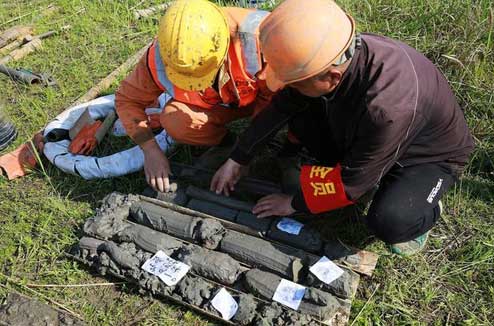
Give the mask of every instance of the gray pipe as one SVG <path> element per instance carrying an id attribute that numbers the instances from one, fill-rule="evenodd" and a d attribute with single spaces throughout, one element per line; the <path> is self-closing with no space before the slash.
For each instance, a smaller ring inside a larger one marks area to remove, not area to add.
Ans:
<path id="1" fill-rule="evenodd" d="M 15 69 L 9 68 L 4 65 L 0 64 L 0 73 L 2 73 L 8 76 L 12 79 L 14 80 L 23 82 L 30 85 L 37 84 L 41 84 L 43 79 L 39 76 L 29 71 L 21 69 Z"/>

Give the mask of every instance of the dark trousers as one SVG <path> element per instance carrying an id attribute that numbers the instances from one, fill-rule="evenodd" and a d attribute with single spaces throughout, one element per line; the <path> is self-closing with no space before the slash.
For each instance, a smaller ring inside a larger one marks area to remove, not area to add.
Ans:
<path id="1" fill-rule="evenodd" d="M 447 164 L 439 163 L 428 163 L 405 167 L 400 167 L 396 165 L 382 178 L 377 191 L 374 196 L 367 217 L 367 224 L 377 237 L 386 242 L 392 244 L 411 240 L 430 230 L 438 220 L 440 213 L 438 202 L 443 195 L 456 181 L 457 177 Z"/>
<path id="2" fill-rule="evenodd" d="M 432 228 L 440 216 L 438 202 L 445 192 L 457 181 L 457 174 L 451 170 L 450 165 L 438 162 L 402 167 L 395 165 L 380 181 L 379 187 L 372 201 L 367 218 L 369 228 L 374 232 L 377 237 L 386 242 L 392 244 L 411 240 L 423 234 Z M 319 130 L 328 130 L 324 109 L 317 105 L 312 108 L 309 115 L 305 113 L 290 121 L 289 130 L 308 150 L 311 156 L 315 157 L 321 165 L 333 166 L 343 157 L 343 153 L 337 150 L 338 146 L 326 138 L 321 138 Z M 288 148 L 296 146 L 287 144 Z"/>
<path id="3" fill-rule="evenodd" d="M 446 163 L 428 163 L 405 167 L 394 166 L 381 180 L 380 184 L 375 189 L 370 207 L 365 221 L 370 230 L 380 239 L 389 244 L 393 244 L 408 241 L 414 239 L 428 231 L 434 226 L 440 216 L 438 202 L 444 194 L 457 181 L 457 176 Z M 293 166 L 283 166 L 282 182 L 284 193 L 295 194 L 300 188 L 299 178 L 300 166 L 294 163 Z M 281 161 L 285 163 L 290 162 L 285 157 Z M 362 197 L 369 200 L 368 193 Z"/>

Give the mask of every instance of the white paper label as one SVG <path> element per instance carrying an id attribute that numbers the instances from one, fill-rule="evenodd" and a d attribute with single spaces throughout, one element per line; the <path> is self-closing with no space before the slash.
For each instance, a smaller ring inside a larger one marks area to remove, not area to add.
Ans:
<path id="1" fill-rule="evenodd" d="M 278 302 L 282 304 L 295 310 L 297 310 L 303 298 L 305 293 L 306 287 L 290 281 L 282 279 L 275 292 L 273 296 L 273 300 Z"/>
<path id="2" fill-rule="evenodd" d="M 290 234 L 297 235 L 299 234 L 301 230 L 304 226 L 305 225 L 293 219 L 284 217 L 286 218 L 282 218 L 280 222 L 278 222 L 277 227 L 280 230 Z"/>
<path id="3" fill-rule="evenodd" d="M 312 266 L 309 269 L 318 279 L 327 284 L 329 284 L 344 274 L 344 270 L 339 267 L 325 256 L 322 256 L 319 261 Z"/>
<path id="4" fill-rule="evenodd" d="M 211 302 L 214 308 L 221 313 L 223 319 L 230 320 L 236 313 L 238 309 L 238 304 L 235 300 L 225 288 L 222 288 L 216 295 Z"/>
<path id="5" fill-rule="evenodd" d="M 191 267 L 181 262 L 175 260 L 166 255 L 163 251 L 158 251 L 153 257 L 148 260 L 142 265 L 142 269 L 152 274 L 157 276 L 168 286 L 172 286 L 176 284 L 186 275 L 190 268 Z"/>

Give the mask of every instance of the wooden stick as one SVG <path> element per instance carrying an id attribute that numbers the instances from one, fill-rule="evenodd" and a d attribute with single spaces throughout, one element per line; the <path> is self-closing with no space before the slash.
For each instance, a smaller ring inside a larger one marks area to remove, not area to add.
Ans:
<path id="1" fill-rule="evenodd" d="M 11 23 L 27 16 L 32 15 L 40 11 L 49 9 L 55 5 L 51 4 L 45 8 L 43 9 L 44 8 L 37 9 L 32 12 L 21 15 L 13 18 L 1 24 L 0 25 L 1 26 L 7 25 Z"/>
<path id="2" fill-rule="evenodd" d="M 110 111 L 110 113 L 106 116 L 101 125 L 98 129 L 95 134 L 95 139 L 99 142 L 97 143 L 101 143 L 101 142 L 107 133 L 109 129 L 113 126 L 114 123 L 117 118 L 115 111 Z"/>
<path id="3" fill-rule="evenodd" d="M 357 315 L 353 321 L 350 326 L 353 326 L 357 320 L 358 318 L 364 310 L 379 288 L 380 287 L 380 283 L 378 283 L 375 288 L 373 292 L 362 308 Z"/>
<path id="4" fill-rule="evenodd" d="M 72 105 L 73 106 L 87 102 L 95 98 L 104 90 L 110 87 L 112 83 L 116 80 L 119 75 L 136 65 L 140 58 L 144 55 L 151 43 L 145 46 L 136 53 L 122 64 L 106 77 L 93 87 L 85 94 L 75 101 Z"/>
<path id="5" fill-rule="evenodd" d="M 39 39 L 41 40 L 50 37 L 59 33 L 67 30 L 71 28 L 71 25 L 65 25 L 58 31 L 49 31 L 39 35 L 33 36 L 29 33 L 25 35 L 21 35 L 21 36 L 17 38 L 17 40 L 7 45 L 0 49 L 0 55 L 6 55 L 10 52 L 21 46 L 26 44 L 34 40 L 35 39 Z"/>
<path id="6" fill-rule="evenodd" d="M 134 11 L 134 15 L 135 19 L 138 19 L 148 17 L 160 11 L 164 11 L 170 6 L 171 2 L 169 2 L 164 4 L 163 4 L 145 9 L 137 10 Z"/>
<path id="7" fill-rule="evenodd" d="M 0 64 L 5 64 L 11 61 L 14 61 L 19 60 L 23 58 L 33 52 L 37 50 L 42 48 L 42 44 L 40 39 L 38 38 L 34 38 L 33 40 L 25 44 L 20 48 L 13 51 L 8 55 L 0 59 Z"/>
<path id="8" fill-rule="evenodd" d="M 102 283 L 82 284 L 37 284 L 27 283 L 26 286 L 30 288 L 68 288 L 85 287 L 89 287 L 110 286 L 114 286 L 119 285 L 128 284 L 128 282 L 115 282 L 111 283 L 107 282 L 108 283 Z"/>
<path id="9" fill-rule="evenodd" d="M 2 274 L 2 276 L 6 278 L 8 282 L 14 283 L 16 285 L 44 299 L 73 316 L 82 321 L 84 321 L 83 317 L 70 309 L 50 298 L 45 295 L 26 286 L 12 278 L 6 275 Z M 5 287 L 3 288 L 8 289 L 10 288 L 3 284 L 0 284 L 0 286 Z"/>
<path id="10" fill-rule="evenodd" d="M 0 24 L 0 26 L 3 26 L 18 20 L 34 13 L 34 12 L 32 13 L 27 13 L 16 17 L 8 21 L 3 23 L 4 24 Z M 37 9 L 35 12 L 38 11 Z"/>
<path id="11" fill-rule="evenodd" d="M 55 31 L 51 30 L 53 31 L 49 31 L 39 35 L 35 36 L 35 38 L 42 39 L 47 38 L 54 35 L 58 33 L 59 32 Z"/>
<path id="12" fill-rule="evenodd" d="M 6 55 L 12 51 L 29 42 L 32 41 L 33 38 L 31 34 L 24 34 L 26 35 L 21 35 L 19 38 L 12 42 L 6 45 L 0 49 L 0 55 Z"/>
<path id="13" fill-rule="evenodd" d="M 23 36 L 23 35 L 32 34 L 34 29 L 30 26 L 15 26 L 13 27 L 8 29 L 2 33 L 0 35 L 0 48 L 5 46 L 6 45 L 11 41 L 19 38 Z"/>

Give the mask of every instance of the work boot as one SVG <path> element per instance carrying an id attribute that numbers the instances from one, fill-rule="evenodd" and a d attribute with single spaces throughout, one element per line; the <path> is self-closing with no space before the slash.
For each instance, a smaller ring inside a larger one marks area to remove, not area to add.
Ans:
<path id="1" fill-rule="evenodd" d="M 391 253 L 397 254 L 401 256 L 411 256 L 421 251 L 425 248 L 428 238 L 430 231 L 428 231 L 415 239 L 406 242 L 394 244 L 390 246 Z M 441 201 L 438 202 L 439 210 L 440 216 L 443 209 L 443 206 Z"/>
<path id="2" fill-rule="evenodd" d="M 430 231 L 427 232 L 420 236 L 415 239 L 405 242 L 391 245 L 390 249 L 392 253 L 402 256 L 411 256 L 421 251 L 425 248 Z"/>

